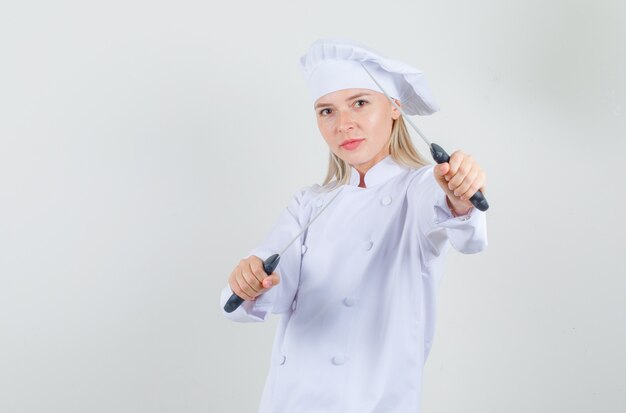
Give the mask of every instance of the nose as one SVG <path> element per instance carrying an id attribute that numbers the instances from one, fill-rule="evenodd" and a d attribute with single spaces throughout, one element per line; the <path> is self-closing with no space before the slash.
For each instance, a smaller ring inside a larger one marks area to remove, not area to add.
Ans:
<path id="1" fill-rule="evenodd" d="M 354 123 L 350 113 L 347 111 L 338 111 L 337 122 L 338 132 L 343 133 L 347 131 L 352 130 L 354 127 Z"/>

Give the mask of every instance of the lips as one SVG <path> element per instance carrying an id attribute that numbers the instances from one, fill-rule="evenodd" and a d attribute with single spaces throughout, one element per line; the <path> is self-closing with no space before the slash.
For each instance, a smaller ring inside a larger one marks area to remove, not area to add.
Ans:
<path id="1" fill-rule="evenodd" d="M 342 146 L 349 144 L 353 142 L 356 142 L 364 140 L 365 139 L 349 139 L 344 141 L 343 141 L 340 146 L 344 147 Z"/>

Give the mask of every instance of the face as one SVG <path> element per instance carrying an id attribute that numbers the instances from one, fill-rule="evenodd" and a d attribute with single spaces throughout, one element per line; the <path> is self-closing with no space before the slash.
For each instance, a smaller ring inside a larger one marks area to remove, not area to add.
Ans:
<path id="1" fill-rule="evenodd" d="M 387 98 L 384 94 L 368 89 L 343 89 L 325 95 L 316 100 L 315 105 L 316 116 L 319 129 L 332 152 L 341 159 L 345 161 L 363 173 L 386 156 L 389 152 L 388 145 L 394 120 L 399 118 L 400 112 Z M 352 140 L 358 140 L 358 142 L 345 144 Z M 400 105 L 399 101 L 395 100 L 396 104 Z"/>

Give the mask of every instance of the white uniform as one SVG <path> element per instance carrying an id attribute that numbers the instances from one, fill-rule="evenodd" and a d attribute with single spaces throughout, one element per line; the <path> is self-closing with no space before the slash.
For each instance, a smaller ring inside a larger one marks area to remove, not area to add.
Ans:
<path id="1" fill-rule="evenodd" d="M 270 312 L 282 314 L 273 345 L 270 368 L 258 413 L 414 413 L 419 411 L 422 371 L 431 346 L 435 329 L 437 287 L 441 279 L 445 254 L 450 244 L 461 253 L 477 253 L 487 246 L 486 214 L 474 208 L 465 216 L 453 218 L 447 205 L 445 193 L 435 181 L 432 164 L 416 170 L 399 165 L 389 155 L 369 169 L 365 176 L 366 188 L 359 188 L 359 172 L 352 167 L 350 182 L 332 203 L 294 244 L 283 254 L 276 270 L 281 278 L 280 283 L 253 301 L 246 301 L 231 314 L 222 309 L 232 292 L 228 284 L 222 291 L 220 303 L 223 314 L 236 322 L 263 322 Z M 262 243 L 249 253 L 264 259 L 282 250 L 340 188 L 324 194 L 305 187 L 297 193 Z"/>

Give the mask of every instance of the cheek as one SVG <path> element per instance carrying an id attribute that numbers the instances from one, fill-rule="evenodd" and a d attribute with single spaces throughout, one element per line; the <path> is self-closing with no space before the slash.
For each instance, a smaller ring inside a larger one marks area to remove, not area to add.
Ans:
<path id="1" fill-rule="evenodd" d="M 329 125 L 324 123 L 318 122 L 318 128 L 322 136 L 327 143 L 332 142 L 333 138 L 332 131 L 332 127 L 329 127 Z"/>
<path id="2" fill-rule="evenodd" d="M 373 134 L 372 138 L 374 138 L 378 141 L 384 141 L 389 138 L 389 136 L 391 129 L 391 120 L 386 114 L 379 113 L 372 115 L 368 121 L 368 125 Z"/>

